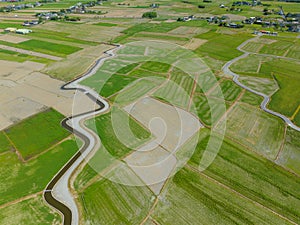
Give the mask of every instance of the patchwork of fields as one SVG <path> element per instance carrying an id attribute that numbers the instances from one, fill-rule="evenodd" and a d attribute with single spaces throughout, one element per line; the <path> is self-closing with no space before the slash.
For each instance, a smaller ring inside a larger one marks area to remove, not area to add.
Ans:
<path id="1" fill-rule="evenodd" d="M 106 61 L 97 73 L 81 83 L 97 90 L 114 105 L 112 111 L 131 103 L 135 103 L 144 96 L 152 96 L 168 104 L 173 104 L 181 108 L 195 113 L 201 122 L 209 128 L 199 132 L 200 139 L 195 151 L 188 164 L 165 183 L 159 196 L 145 193 L 152 190 L 152 186 L 130 187 L 109 180 L 116 181 L 115 173 L 120 167 L 117 161 L 109 157 L 103 148 L 99 149 L 95 155 L 79 174 L 74 183 L 81 207 L 85 208 L 82 214 L 82 221 L 93 221 L 102 224 L 108 223 L 108 217 L 112 218 L 114 222 L 123 220 L 125 224 L 139 223 L 156 224 L 211 223 L 258 223 L 287 224 L 298 223 L 299 213 L 297 209 L 300 205 L 297 189 L 299 185 L 299 173 L 297 152 L 298 148 L 297 134 L 287 128 L 283 121 L 266 113 L 259 108 L 262 98 L 250 92 L 243 90 L 226 77 L 217 77 L 216 82 L 205 78 L 206 71 L 198 79 L 202 86 L 195 85 L 195 79 L 173 65 L 167 65 L 162 62 L 136 62 L 137 57 L 146 58 L 152 50 L 144 46 L 132 46 L 119 49 L 118 56 Z M 104 147 L 114 156 L 120 159 L 125 159 L 130 153 L 130 148 L 122 146 L 117 137 L 111 133 L 108 138 L 105 133 L 113 130 L 107 121 L 111 120 L 109 113 L 95 118 L 97 130 Z M 208 141 L 217 142 L 219 137 L 218 130 L 226 125 L 225 139 L 218 153 L 210 166 L 204 171 L 200 171 L 199 162 L 205 153 Z M 258 65 L 256 69 L 244 62 L 232 67 L 246 72 L 247 76 L 255 77 L 255 73 L 260 79 L 271 80 L 273 75 L 268 62 L 273 62 L 273 58 L 266 58 L 265 62 L 269 67 Z M 143 197 L 142 201 L 149 213 L 148 215 L 140 205 L 133 204 L 127 207 L 138 207 L 129 212 L 125 208 L 129 201 L 136 202 L 136 197 L 129 191 L 133 189 Z M 106 217 L 99 217 L 90 210 L 96 206 Z M 137 143 L 132 139 L 128 140 L 124 139 L 127 146 L 140 144 L 147 139 Z M 131 131 L 139 131 L 135 135 L 139 136 L 143 134 L 143 125 Z M 125 171 L 131 175 L 121 176 L 125 179 L 132 177 L 133 172 L 128 167 Z M 263 59 L 259 56 L 251 56 L 251 60 L 258 62 Z M 217 120 L 212 122 L 210 117 L 213 110 Z M 136 216 L 132 217 L 132 212 L 141 212 L 142 217 Z M 115 205 L 116 198 L 122 199 L 122 204 Z M 189 108 L 191 101 L 194 105 L 196 112 Z M 218 58 L 223 61 L 236 57 L 227 55 L 227 59 Z M 110 208 L 109 212 L 115 212 L 114 216 L 103 211 Z M 99 167 L 100 175 L 95 172 L 95 166 Z M 121 128 L 125 120 L 118 120 Z M 189 148 L 189 143 L 185 143 L 183 149 Z M 275 62 L 280 68 L 281 59 Z M 108 191 L 107 184 L 115 191 Z M 88 121 L 90 127 L 95 121 Z M 187 99 L 178 86 L 186 93 Z M 125 153 L 113 152 L 117 149 Z M 186 154 L 179 150 L 178 154 Z M 207 33 L 208 37 L 214 33 Z M 157 54 L 164 54 L 158 50 Z M 206 56 L 216 57 L 212 54 Z M 91 206 L 91 202 L 96 205 Z"/>
<path id="2" fill-rule="evenodd" d="M 75 111 L 72 100 L 75 91 L 56 91 L 64 81 L 70 81 L 86 73 L 97 60 L 108 55 L 104 52 L 115 48 L 116 43 L 122 44 L 113 57 L 105 60 L 93 75 L 81 80 L 80 84 L 93 89 L 109 103 L 110 109 L 102 114 L 81 123 L 99 136 L 101 142 L 88 161 L 84 161 L 70 179 L 70 191 L 74 196 L 79 212 L 79 224 L 143 224 L 147 225 L 170 224 L 300 224 L 300 133 L 286 125 L 284 121 L 261 110 L 262 97 L 243 89 L 234 83 L 222 70 L 225 63 L 244 54 L 236 48 L 247 40 L 252 39 L 240 49 L 250 53 L 231 65 L 230 69 L 240 75 L 240 82 L 271 97 L 267 107 L 286 116 L 300 127 L 300 62 L 300 40 L 298 35 L 275 28 L 262 28 L 278 32 L 278 36 L 253 36 L 253 31 L 262 29 L 260 25 L 243 24 L 243 28 L 233 29 L 205 20 L 211 16 L 223 16 L 222 21 L 238 22 L 250 17 L 260 17 L 283 20 L 278 13 L 279 6 L 283 6 L 285 12 L 299 13 L 298 3 L 266 1 L 262 5 L 231 7 L 231 1 L 157 1 L 158 7 L 154 6 L 151 1 L 104 1 L 93 7 L 86 7 L 88 12 L 65 14 L 74 19 L 78 17 L 80 21 L 72 21 L 50 19 L 30 28 L 33 32 L 26 35 L 3 32 L 6 27 L 24 28 L 21 23 L 37 19 L 35 13 L 47 11 L 63 11 L 79 2 L 74 0 L 53 1 L 34 8 L 27 8 L 8 13 L 0 12 L 0 58 L 3 69 L 0 79 L 1 97 L 9 100 L 0 102 L 1 113 L 0 146 L 0 224 L 63 224 L 63 217 L 55 209 L 48 206 L 43 198 L 43 190 L 49 182 L 77 151 L 81 142 L 61 126 L 61 121 Z M 79 103 L 80 113 L 91 110 L 89 95 L 93 92 L 85 91 Z M 159 14 L 155 19 L 142 18 L 143 12 L 153 12 Z M 193 14 L 200 19 L 183 22 L 179 20 Z M 17 90 L 29 96 L 14 96 Z M 263 15 L 263 9 L 268 9 L 271 15 Z M 0 2 L 0 7 L 9 4 L 20 4 Z M 179 115 L 186 116 L 184 121 Z"/>
<path id="3" fill-rule="evenodd" d="M 260 91 L 271 96 L 271 100 L 268 106 L 269 108 L 290 118 L 299 126 L 298 115 L 298 108 L 300 104 L 299 100 L 300 98 L 299 85 L 300 80 L 298 75 L 300 68 L 299 62 L 291 59 L 279 59 L 270 56 L 266 57 L 259 55 L 251 55 L 238 61 L 231 66 L 231 69 L 242 76 L 240 79 L 243 83 L 255 90 Z M 276 53 L 271 53 L 275 55 Z"/>
<path id="4" fill-rule="evenodd" d="M 42 191 L 51 179 L 70 158 L 76 151 L 78 147 L 76 142 L 70 134 L 60 126 L 60 122 L 64 116 L 52 109 L 48 109 L 21 122 L 13 126 L 6 129 L 0 133 L 0 154 L 1 166 L 0 175 L 2 182 L 0 186 L 1 197 L 0 198 L 0 223 L 6 224 L 10 220 L 10 224 L 31 223 L 33 220 L 42 223 L 47 223 L 55 221 L 61 221 L 61 217 L 56 212 L 45 205 L 41 197 Z M 18 216 L 12 217 L 10 212 L 18 211 Z"/>

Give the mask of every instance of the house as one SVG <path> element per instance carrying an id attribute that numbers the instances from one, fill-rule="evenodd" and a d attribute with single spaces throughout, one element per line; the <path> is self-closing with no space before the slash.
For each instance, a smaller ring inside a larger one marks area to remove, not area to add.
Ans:
<path id="1" fill-rule="evenodd" d="M 290 25 L 288 28 L 288 31 L 293 32 L 300 32 L 300 25 L 298 24 L 292 24 L 294 25 Z"/>
<path id="2" fill-rule="evenodd" d="M 230 23 L 229 22 L 228 27 L 233 28 L 238 28 L 238 25 L 235 23 Z"/>
<path id="3" fill-rule="evenodd" d="M 150 8 L 159 8 L 159 4 L 153 3 L 150 5 Z"/>
<path id="4" fill-rule="evenodd" d="M 28 34 L 32 32 L 32 30 L 26 29 L 17 29 L 16 32 L 18 34 L 24 34 L 22 35 Z"/>

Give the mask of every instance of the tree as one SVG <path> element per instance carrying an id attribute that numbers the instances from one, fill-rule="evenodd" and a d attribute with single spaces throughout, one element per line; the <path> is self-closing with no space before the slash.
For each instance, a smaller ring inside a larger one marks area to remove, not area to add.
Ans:
<path id="1" fill-rule="evenodd" d="M 145 12 L 142 16 L 142 18 L 151 18 L 149 19 L 156 18 L 157 17 L 157 13 L 153 11 L 154 12 Z"/>

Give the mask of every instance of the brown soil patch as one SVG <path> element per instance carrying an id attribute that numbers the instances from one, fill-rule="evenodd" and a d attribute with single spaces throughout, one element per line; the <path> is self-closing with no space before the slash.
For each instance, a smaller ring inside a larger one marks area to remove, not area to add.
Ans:
<path id="1" fill-rule="evenodd" d="M 191 50 L 195 50 L 196 49 L 206 42 L 207 42 L 207 40 L 195 38 L 193 38 L 185 45 L 184 46 L 184 47 Z"/>
<path id="2" fill-rule="evenodd" d="M 4 41 L 17 44 L 25 41 L 29 40 L 29 39 L 22 37 L 12 35 L 8 34 L 4 34 L 6 35 L 1 35 L 0 38 L 1 41 Z"/>
<path id="3" fill-rule="evenodd" d="M 45 66 L 43 64 L 32 62 L 16 63 L 18 62 L 11 62 L 0 60 L 0 85 L 0 130 L 1 130 L 29 116 L 39 112 L 46 107 L 52 107 L 61 113 L 67 116 L 71 115 L 73 111 L 73 103 L 74 91 L 65 91 L 60 89 L 64 82 L 51 78 L 39 72 L 33 72 L 41 69 Z M 76 112 L 82 112 L 94 109 L 94 104 L 84 93 L 79 93 L 76 98 L 81 102 L 84 107 L 78 108 Z"/>

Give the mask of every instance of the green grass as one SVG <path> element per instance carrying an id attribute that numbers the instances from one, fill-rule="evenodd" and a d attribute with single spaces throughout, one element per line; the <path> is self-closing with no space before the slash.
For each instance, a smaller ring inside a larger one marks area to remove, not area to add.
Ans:
<path id="1" fill-rule="evenodd" d="M 133 34 L 133 38 L 147 38 L 149 40 L 157 39 L 158 40 L 164 40 L 175 41 L 180 42 L 178 41 L 186 42 L 190 39 L 189 38 L 183 37 L 174 36 L 170 35 L 162 35 L 155 33 L 138 33 L 134 35 Z"/>
<path id="2" fill-rule="evenodd" d="M 70 133 L 66 130 L 61 127 L 60 123 L 64 116 L 52 109 L 47 110 L 22 121 L 12 127 L 5 130 L 6 134 L 20 152 L 24 159 L 28 159 L 40 153 L 70 135 Z"/>
<path id="3" fill-rule="evenodd" d="M 69 37 L 70 34 L 68 33 L 59 32 L 40 29 L 34 29 L 33 32 L 28 35 L 28 37 L 34 37 L 50 39 L 61 41 L 63 41 L 80 44 L 90 45 L 94 46 L 100 43 L 95 42 L 82 40 Z"/>
<path id="4" fill-rule="evenodd" d="M 243 58 L 239 60 L 231 65 L 230 69 L 234 72 L 241 75 L 253 76 L 258 77 L 267 78 L 271 79 L 272 77 L 270 73 L 271 72 L 264 71 L 265 63 L 272 59 L 267 57 L 263 57 L 255 55 L 250 55 L 245 58 Z M 262 63 L 260 68 L 259 69 L 260 63 Z"/>
<path id="5" fill-rule="evenodd" d="M 293 114 L 300 104 L 300 91 L 299 87 L 300 83 L 299 73 L 300 69 L 300 64 L 297 64 L 289 62 L 280 62 L 280 61 L 269 66 L 275 71 L 274 74 L 280 88 L 271 98 L 271 102 L 269 103 L 269 107 L 274 110 L 288 116 L 292 116 Z M 283 71 L 284 69 L 285 67 L 285 71 Z"/>
<path id="6" fill-rule="evenodd" d="M 170 82 L 169 80 L 168 82 L 153 93 L 153 96 L 180 107 L 183 108 L 187 108 L 188 105 L 190 100 L 192 89 L 194 84 L 194 80 L 187 74 L 181 70 L 180 70 L 176 68 L 171 72 Z"/>
<path id="7" fill-rule="evenodd" d="M 61 216 L 55 211 L 49 207 L 45 205 L 45 203 L 41 195 L 36 196 L 38 197 L 33 198 L 8 206 L 4 208 L 0 209 L 0 223 L 3 224 L 17 225 L 24 224 L 31 225 L 37 224 L 55 224 L 62 223 Z"/>
<path id="8" fill-rule="evenodd" d="M 260 96 L 255 94 L 248 91 L 246 91 L 243 95 L 241 99 L 239 100 L 242 102 L 255 106 L 259 106 L 263 100 L 264 99 Z"/>
<path id="9" fill-rule="evenodd" d="M 241 92 L 242 90 L 242 88 L 238 86 L 231 80 L 225 79 L 227 80 L 223 80 L 220 84 L 220 88 L 223 94 L 224 98 L 224 100 L 233 102 L 234 101 L 235 101 Z M 213 91 L 210 96 L 219 97 L 220 97 L 217 92 L 219 91 Z"/>
<path id="10" fill-rule="evenodd" d="M 0 29 L 5 29 L 10 27 L 19 29 L 23 28 L 22 24 L 21 22 L 17 23 L 0 22 Z"/>
<path id="11" fill-rule="evenodd" d="M 284 134 L 284 124 L 282 120 L 277 117 L 268 114 L 261 110 L 251 106 L 241 103 L 237 103 L 227 116 L 226 127 L 226 134 L 231 138 L 237 141 L 247 147 L 270 159 L 275 159 L 278 152 L 282 143 Z M 224 119 L 219 125 L 221 126 L 225 121 Z"/>
<path id="12" fill-rule="evenodd" d="M 124 35 L 115 38 L 113 42 L 118 43 L 118 42 L 122 42 L 127 38 L 132 36 L 137 33 L 145 31 L 147 32 L 164 33 L 168 32 L 178 27 L 183 25 L 186 26 L 201 26 L 206 24 L 206 22 L 204 21 L 190 21 L 189 23 L 175 22 L 171 23 L 163 22 L 158 24 L 152 23 L 141 23 L 133 26 L 123 31 Z"/>
<path id="13" fill-rule="evenodd" d="M 115 161 L 114 157 L 111 156 L 102 145 L 96 152 L 93 156 L 80 172 L 76 178 L 74 182 L 74 186 L 77 191 L 83 191 L 88 182 L 95 177 L 101 172 L 105 169 L 112 165 Z"/>
<path id="14" fill-rule="evenodd" d="M 221 148 L 213 163 L 203 172 L 208 176 L 249 198 L 290 219 L 296 223 L 300 223 L 299 219 L 300 211 L 298 210 L 300 205 L 300 194 L 298 191 L 298 187 L 300 183 L 299 178 L 293 175 L 281 167 L 266 159 L 250 151 L 245 150 L 243 146 L 225 139 Z M 191 160 L 190 163 L 193 167 L 197 168 L 200 160 L 206 148 L 207 142 L 209 139 L 209 134 L 207 137 L 202 139 L 197 146 L 196 151 Z M 216 141 L 219 137 L 216 136 L 211 140 Z M 224 203 L 224 198 L 219 199 Z M 265 221 L 265 216 L 260 218 Z M 276 220 L 280 219 L 275 215 Z M 216 189 L 212 189 L 213 193 Z M 231 196 L 229 201 L 231 203 Z M 246 218 L 252 218 L 252 216 Z M 240 209 L 244 207 L 239 207 Z"/>
<path id="15" fill-rule="evenodd" d="M 0 59 L 3 60 L 18 62 L 21 62 L 30 61 L 47 64 L 54 61 L 48 59 L 37 57 L 25 54 L 19 53 L 12 51 L 0 49 Z"/>
<path id="16" fill-rule="evenodd" d="M 117 96 L 113 96 L 113 100 L 112 98 L 109 99 L 114 101 L 114 104 L 122 105 L 126 105 L 137 100 L 141 97 L 143 96 L 162 82 L 165 80 L 161 79 L 157 79 L 151 78 L 149 79 L 141 79 L 139 80 L 127 89 L 126 89 L 119 93 L 118 94 Z"/>
<path id="17" fill-rule="evenodd" d="M 226 111 L 230 104 L 226 103 L 224 108 L 224 103 L 225 102 L 220 99 L 209 97 L 209 102 L 206 96 L 201 94 L 197 94 L 193 96 L 193 102 L 195 106 L 197 114 L 197 115 L 202 122 L 203 123 L 208 126 L 214 125 L 222 116 Z M 214 119 L 212 116 L 212 110 L 214 113 Z"/>
<path id="18" fill-rule="evenodd" d="M 102 179 L 94 183 L 79 194 L 80 204 L 84 206 L 85 210 L 83 211 L 85 223 L 99 224 L 140 224 L 151 208 L 153 193 L 145 186 L 130 186 L 124 185 L 102 178 Z M 118 176 L 122 176 L 122 179 L 131 182 L 131 177 L 122 170 Z"/>
<path id="19" fill-rule="evenodd" d="M 115 157 L 119 158 L 124 156 L 143 143 L 148 140 L 151 135 L 147 130 L 138 123 L 130 116 L 125 112 L 114 106 L 109 113 L 99 116 L 92 120 L 87 121 L 87 126 L 94 130 L 99 136 L 103 145 L 110 154 Z M 116 128 L 121 134 L 123 138 L 122 140 L 119 140 L 119 136 L 116 135 Z M 128 132 L 133 132 L 134 137 L 131 137 Z M 113 127 L 113 121 L 117 128 Z M 128 118 L 129 124 L 126 123 Z"/>
<path id="20" fill-rule="evenodd" d="M 117 71 L 118 74 L 123 74 L 123 75 L 127 74 L 137 67 L 139 64 L 140 63 L 133 63 L 131 64 L 126 66 Z"/>
<path id="21" fill-rule="evenodd" d="M 25 41 L 18 44 L 9 43 L 9 42 L 0 41 L 0 44 L 23 49 L 42 53 L 47 54 L 64 57 L 77 51 L 81 50 L 81 48 L 73 46 L 60 44 L 57 44 L 49 42 L 37 40 L 31 40 Z"/>
<path id="22" fill-rule="evenodd" d="M 275 162 L 286 167 L 292 170 L 299 175 L 300 175 L 300 156 L 299 152 L 300 140 L 300 132 L 297 131 L 289 127 L 288 126 L 285 141 L 283 149 L 280 153 L 279 158 Z"/>
<path id="23" fill-rule="evenodd" d="M 151 72 L 166 73 L 169 71 L 170 67 L 170 65 L 165 63 L 163 63 L 152 61 L 146 61 L 148 62 L 143 63 L 140 68 L 143 69 L 151 71 Z"/>
<path id="24" fill-rule="evenodd" d="M 145 51 L 145 46 L 127 45 L 125 45 L 125 47 L 117 51 L 118 55 L 125 54 L 125 55 L 127 54 L 131 55 L 129 54 L 136 55 L 144 55 Z"/>
<path id="25" fill-rule="evenodd" d="M 258 53 L 261 48 L 263 45 L 262 43 L 252 42 L 250 42 L 246 44 L 243 48 L 245 50 L 249 52 Z"/>
<path id="26" fill-rule="evenodd" d="M 268 211 L 268 210 L 258 206 L 249 200 L 243 198 L 229 190 L 224 188 L 202 174 L 186 168 L 184 168 L 176 174 L 167 187 L 168 189 L 159 202 L 152 217 L 160 224 L 172 225 L 189 224 L 264 224 L 288 224 L 286 221 Z"/>
<path id="27" fill-rule="evenodd" d="M 300 127 L 300 110 L 295 116 L 293 120 L 294 123 L 299 127 Z"/>
<path id="28" fill-rule="evenodd" d="M 263 93 L 270 96 L 275 93 L 278 89 L 278 85 L 275 79 L 264 78 L 249 76 L 240 76 L 239 80 L 240 82 L 253 90 Z"/>
<path id="29" fill-rule="evenodd" d="M 101 22 L 93 24 L 94 25 L 100 26 L 111 27 L 118 26 L 118 24 L 112 23 Z"/>
<path id="30" fill-rule="evenodd" d="M 235 35 L 228 35 L 215 33 L 211 31 L 206 33 L 198 35 L 197 37 L 203 39 L 207 39 L 208 41 L 195 50 L 195 53 L 199 55 L 200 56 L 208 56 L 218 60 L 227 61 L 228 61 L 242 54 L 241 52 L 236 49 L 236 47 L 237 47 L 246 40 L 250 38 L 250 34 L 243 34 L 243 33 Z"/>
<path id="31" fill-rule="evenodd" d="M 137 65 L 135 64 L 123 65 L 122 62 L 115 60 L 110 61 L 110 60 L 105 63 L 101 67 L 94 75 L 87 78 L 82 81 L 81 84 L 88 86 L 99 92 L 101 96 L 106 97 L 108 97 L 112 95 L 126 87 L 126 86 L 130 84 L 137 79 L 133 77 L 115 74 L 113 76 L 112 73 L 117 72 L 124 73 L 129 71 Z"/>
<path id="32" fill-rule="evenodd" d="M 275 42 L 274 43 L 263 46 L 259 52 L 259 53 L 275 55 L 279 56 L 283 56 L 287 50 L 288 49 L 293 46 L 293 42 L 283 40 L 279 40 Z"/>
<path id="33" fill-rule="evenodd" d="M 114 74 L 114 75 L 109 78 L 105 83 L 103 87 L 100 92 L 100 95 L 106 97 L 108 97 L 112 95 L 126 87 L 128 85 L 132 83 L 136 78 L 119 75 Z"/>
<path id="34" fill-rule="evenodd" d="M 251 55 L 247 57 L 238 61 L 231 66 L 232 70 L 237 73 L 244 76 L 250 76 L 254 78 L 247 78 L 245 79 L 242 77 L 244 83 L 248 81 L 254 85 L 253 89 L 260 91 L 267 94 L 270 94 L 274 92 L 273 84 L 267 84 L 270 83 L 262 80 L 262 84 L 257 83 L 255 84 L 252 82 L 256 79 L 259 83 L 259 78 L 265 78 L 269 79 L 271 83 L 274 83 L 273 79 L 277 79 L 276 80 L 279 86 L 279 90 L 275 94 L 271 96 L 271 101 L 269 104 L 269 108 L 277 112 L 279 112 L 289 117 L 293 115 L 300 103 L 300 89 L 299 91 L 300 79 L 298 75 L 300 68 L 300 64 L 297 62 L 279 59 Z M 260 62 L 261 66 L 259 67 Z"/>
<path id="35" fill-rule="evenodd" d="M 4 132 L 2 131 L 0 131 L 0 153 L 2 153 L 13 149 L 13 147 L 7 138 Z"/>
<path id="36" fill-rule="evenodd" d="M 142 68 L 138 68 L 134 70 L 128 74 L 129 76 L 138 78 L 153 77 L 167 77 L 167 74 L 157 73 L 159 72 L 153 72 L 148 70 L 140 69 Z"/>
<path id="37" fill-rule="evenodd" d="M 74 154 L 77 151 L 78 147 L 74 140 L 68 140 L 56 146 L 47 152 L 23 164 L 18 158 L 16 153 L 12 152 L 8 152 L 0 155 L 0 180 L 6 182 L 1 182 L 0 187 L 1 196 L 0 197 L 0 205 L 17 199 L 43 190 L 47 184 L 51 179 Z"/>

